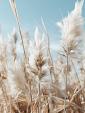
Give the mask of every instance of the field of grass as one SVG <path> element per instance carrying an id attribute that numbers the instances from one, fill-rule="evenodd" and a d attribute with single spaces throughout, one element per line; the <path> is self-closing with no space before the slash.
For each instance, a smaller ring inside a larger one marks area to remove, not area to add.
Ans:
<path id="1" fill-rule="evenodd" d="M 85 113 L 85 45 L 85 28 L 84 24 L 85 20 L 82 16 L 82 9 L 84 2 L 84 0 L 77 1 L 73 10 L 64 19 L 56 23 L 59 27 L 61 34 L 61 40 L 59 46 L 59 47 L 56 51 L 55 62 L 52 54 L 51 45 L 49 33 L 46 28 L 43 18 L 41 20 L 42 26 L 42 30 L 38 27 L 36 27 L 34 34 L 34 40 L 30 40 L 28 32 L 26 32 L 22 30 L 20 21 L 15 0 L 9 0 L 10 5 L 17 23 L 17 30 L 13 29 L 12 33 L 9 35 L 10 39 L 4 40 L 0 35 L 0 113 Z"/>

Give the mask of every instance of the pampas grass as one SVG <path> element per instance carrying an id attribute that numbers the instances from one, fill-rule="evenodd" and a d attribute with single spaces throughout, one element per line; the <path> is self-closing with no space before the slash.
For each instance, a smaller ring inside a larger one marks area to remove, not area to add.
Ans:
<path id="1" fill-rule="evenodd" d="M 84 0 L 78 1 L 75 3 L 75 7 L 73 11 L 66 17 L 61 21 L 56 24 L 60 27 L 61 35 L 61 39 L 59 48 L 57 52 L 56 61 L 54 61 L 52 54 L 51 56 L 50 41 L 50 36 L 46 28 L 43 18 L 41 18 L 42 28 L 41 30 L 38 26 L 35 28 L 34 37 L 34 41 L 30 40 L 29 33 L 22 30 L 16 5 L 16 1 L 14 0 L 9 0 L 10 5 L 17 23 L 18 31 L 15 28 L 12 32 L 10 36 L 9 34 L 10 39 L 8 41 L 4 41 L 2 35 L 0 35 L 0 113 L 85 113 L 85 66 L 84 41 L 84 19 L 82 16 L 82 9 L 84 2 Z"/>

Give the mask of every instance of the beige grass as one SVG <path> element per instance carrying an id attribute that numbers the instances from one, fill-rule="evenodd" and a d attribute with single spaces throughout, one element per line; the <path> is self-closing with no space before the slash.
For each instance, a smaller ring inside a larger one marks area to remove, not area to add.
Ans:
<path id="1" fill-rule="evenodd" d="M 74 10 L 66 17 L 60 22 L 58 22 L 58 26 L 60 27 L 62 40 L 60 43 L 60 47 L 56 53 L 58 54 L 54 57 L 56 57 L 56 61 L 54 61 L 52 56 L 51 53 L 50 44 L 51 46 L 49 33 L 48 33 L 43 19 L 41 19 L 42 21 L 42 31 L 37 27 L 36 27 L 34 35 L 34 41 L 30 41 L 29 37 L 28 37 L 27 33 L 22 30 L 17 9 L 15 0 L 9 0 L 12 10 L 16 19 L 18 30 L 18 31 L 14 30 L 10 36 L 11 37 L 9 41 L 5 41 L 0 39 L 0 113 L 85 113 L 85 62 L 84 45 L 83 47 L 84 39 L 84 28 L 83 30 L 84 23 L 84 19 L 82 16 L 82 9 L 84 1 L 82 0 L 80 2 L 76 2 Z"/>

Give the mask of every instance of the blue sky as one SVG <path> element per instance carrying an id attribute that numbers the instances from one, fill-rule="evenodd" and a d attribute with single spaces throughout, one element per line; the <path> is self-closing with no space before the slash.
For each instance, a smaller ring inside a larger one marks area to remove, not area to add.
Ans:
<path id="1" fill-rule="evenodd" d="M 59 21 L 69 13 L 67 12 L 70 12 L 74 7 L 76 0 L 16 0 L 17 4 L 17 6 L 20 17 L 22 28 L 26 30 L 27 31 L 29 31 L 30 35 L 30 37 L 33 37 L 33 33 L 35 28 L 38 24 L 39 27 L 41 24 L 41 16 L 42 16 L 46 25 L 48 31 L 51 37 L 51 40 L 55 42 L 59 39 L 60 39 L 59 31 L 56 25 L 56 22 Z M 5 33 L 6 34 L 11 32 L 14 26 L 15 28 L 16 26 L 16 22 L 11 10 L 8 0 L 0 0 L 0 23 L 3 33 Z M 85 6 L 84 4 L 83 11 L 83 15 L 85 18 Z"/>

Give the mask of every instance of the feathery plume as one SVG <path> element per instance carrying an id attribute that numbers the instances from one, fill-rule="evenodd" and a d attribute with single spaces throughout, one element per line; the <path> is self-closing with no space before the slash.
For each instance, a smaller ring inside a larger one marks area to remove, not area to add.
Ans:
<path id="1" fill-rule="evenodd" d="M 66 17 L 60 22 L 59 22 L 56 24 L 60 27 L 62 36 L 63 43 L 64 47 L 66 50 L 66 51 L 74 53 L 72 52 L 75 51 L 77 48 L 81 40 L 83 40 L 81 36 L 82 36 L 83 32 L 83 31 L 82 27 L 83 29 L 84 20 L 82 16 L 82 9 L 84 1 L 84 0 L 79 1 L 81 2 L 76 2 L 75 5 L 75 7 L 73 11 Z"/>

